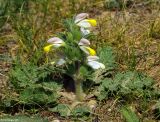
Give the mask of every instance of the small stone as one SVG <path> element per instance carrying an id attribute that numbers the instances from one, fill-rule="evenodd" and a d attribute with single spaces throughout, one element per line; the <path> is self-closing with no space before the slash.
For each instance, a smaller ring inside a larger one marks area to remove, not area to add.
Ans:
<path id="1" fill-rule="evenodd" d="M 97 104 L 96 100 L 90 100 L 88 103 L 89 108 L 92 109 L 96 108 Z"/>
<path id="2" fill-rule="evenodd" d="M 113 110 L 110 108 L 109 107 L 108 112 L 111 112 Z"/>
<path id="3" fill-rule="evenodd" d="M 56 119 L 54 120 L 50 121 L 52 122 L 60 122 L 60 120 Z"/>

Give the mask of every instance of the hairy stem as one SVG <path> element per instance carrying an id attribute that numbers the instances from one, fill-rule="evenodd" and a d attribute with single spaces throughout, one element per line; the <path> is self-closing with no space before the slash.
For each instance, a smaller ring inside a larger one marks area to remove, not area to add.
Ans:
<path id="1" fill-rule="evenodd" d="M 77 70 L 74 76 L 75 85 L 76 91 L 75 90 L 76 94 L 76 98 L 78 101 L 82 101 L 83 99 L 83 95 L 82 82 L 83 81 L 80 75 L 80 63 L 79 61 L 75 62 L 76 68 L 76 70 Z"/>
<path id="2" fill-rule="evenodd" d="M 82 101 L 83 99 L 83 95 L 82 82 L 80 81 L 76 81 L 75 85 L 76 91 L 76 98 L 78 101 Z"/>

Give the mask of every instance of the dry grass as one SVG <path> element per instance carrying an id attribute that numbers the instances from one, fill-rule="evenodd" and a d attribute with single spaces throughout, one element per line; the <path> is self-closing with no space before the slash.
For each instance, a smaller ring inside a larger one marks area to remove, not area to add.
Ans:
<path id="1" fill-rule="evenodd" d="M 131 66 L 133 65 L 133 68 L 137 70 L 144 71 L 150 74 L 149 71 L 155 67 L 156 67 L 154 70 L 159 69 L 160 55 L 159 51 L 160 47 L 159 43 L 160 39 L 157 35 L 157 37 L 154 36 L 159 34 L 160 20 L 160 14 L 159 10 L 155 8 L 153 9 L 147 6 L 142 8 L 133 8 L 127 9 L 123 11 L 104 11 L 98 16 L 97 17 L 99 23 L 97 40 L 94 43 L 99 46 L 104 45 L 111 45 L 116 51 L 118 56 L 118 60 L 122 69 L 128 69 L 132 68 Z M 159 73 L 160 72 L 156 72 L 158 77 Z M 157 78 L 157 82 L 158 80 L 160 78 Z"/>

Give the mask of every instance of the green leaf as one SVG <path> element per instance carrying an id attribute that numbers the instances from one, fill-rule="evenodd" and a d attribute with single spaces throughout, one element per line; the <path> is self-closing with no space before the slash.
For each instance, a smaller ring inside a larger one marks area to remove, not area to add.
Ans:
<path id="1" fill-rule="evenodd" d="M 34 117 L 25 116 L 21 115 L 18 115 L 14 116 L 5 116 L 0 118 L 0 122 L 48 122 L 48 120 L 46 119 L 44 119 L 38 116 Z"/>
<path id="2" fill-rule="evenodd" d="M 20 88 L 25 87 L 28 85 L 30 85 L 38 81 L 39 76 L 38 67 L 34 65 L 29 63 L 30 64 L 22 65 L 18 65 L 18 64 L 11 70 L 10 74 L 11 82 L 16 88 Z"/>
<path id="3" fill-rule="evenodd" d="M 130 109 L 128 108 L 130 107 L 123 107 L 121 110 L 122 115 L 123 115 L 127 122 L 140 122 L 140 121 L 136 114 Z"/>
<path id="4" fill-rule="evenodd" d="M 56 91 L 51 91 L 45 90 L 42 88 L 35 88 L 29 87 L 25 89 L 21 92 L 20 91 L 19 99 L 22 103 L 29 104 L 45 104 L 52 103 L 56 102 L 57 98 L 59 97 Z"/>
<path id="5" fill-rule="evenodd" d="M 90 109 L 86 106 L 79 106 L 75 108 L 74 108 L 71 113 L 72 115 L 76 117 L 80 117 L 89 116 L 90 112 Z"/>
<path id="6" fill-rule="evenodd" d="M 117 67 L 115 60 L 115 56 L 113 52 L 113 49 L 112 48 L 108 46 L 109 47 L 104 47 L 100 48 L 97 50 L 98 54 L 98 55 L 100 58 L 101 62 L 105 65 L 107 70 L 114 69 Z"/>
<path id="7" fill-rule="evenodd" d="M 112 95 L 112 93 L 121 95 L 123 96 L 127 94 L 133 94 L 137 96 L 147 95 L 150 96 L 150 92 L 148 91 L 152 91 L 153 87 L 153 83 L 154 83 L 153 79 L 152 79 L 141 73 L 134 71 L 126 71 L 128 72 L 120 73 L 120 72 L 116 74 L 114 78 L 110 79 L 111 78 L 107 78 L 103 80 L 102 80 L 98 90 L 101 95 L 98 94 L 97 96 L 99 97 L 100 95 L 101 99 L 105 97 L 104 96 Z"/>
<path id="8" fill-rule="evenodd" d="M 104 4 L 105 8 L 110 10 L 115 9 L 120 9 L 120 5 L 118 1 L 117 3 L 117 0 L 105 0 Z"/>
<path id="9" fill-rule="evenodd" d="M 103 90 L 102 90 L 101 89 L 100 94 L 97 95 L 99 101 L 100 99 L 100 101 L 106 99 L 107 99 L 108 94 L 107 91 Z"/>
<path id="10" fill-rule="evenodd" d="M 83 66 L 81 66 L 79 70 L 79 73 L 80 77 L 84 79 L 88 77 L 89 73 L 87 69 Z"/>
<path id="11" fill-rule="evenodd" d="M 48 111 L 55 112 L 56 112 L 60 114 L 60 116 L 65 117 L 69 116 L 71 111 L 70 110 L 70 106 L 66 104 L 58 104 L 56 107 L 48 109 L 50 110 Z"/>
<path id="12" fill-rule="evenodd" d="M 63 85 L 60 85 L 53 81 L 48 81 L 50 82 L 42 82 L 41 85 L 38 86 L 45 88 L 43 89 L 53 91 L 57 92 L 61 90 L 62 86 Z"/>

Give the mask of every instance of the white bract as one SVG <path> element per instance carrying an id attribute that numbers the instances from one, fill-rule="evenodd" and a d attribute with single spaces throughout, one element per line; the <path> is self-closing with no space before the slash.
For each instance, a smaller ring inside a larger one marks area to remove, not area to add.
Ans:
<path id="1" fill-rule="evenodd" d="M 54 38 L 50 38 L 47 42 L 51 44 L 55 47 L 59 47 L 63 45 L 64 43 L 65 42 L 61 39 L 57 37 L 52 37 Z"/>
<path id="2" fill-rule="evenodd" d="M 62 57 L 61 60 L 60 58 L 56 64 L 59 66 L 60 66 L 66 63 L 66 62 Z"/>
<path id="3" fill-rule="evenodd" d="M 97 56 L 88 56 L 87 59 L 87 64 L 92 68 L 96 70 L 99 69 L 105 69 L 105 65 L 104 64 L 99 62 L 98 59 L 99 61 L 99 57 Z"/>
<path id="4" fill-rule="evenodd" d="M 77 23 L 76 24 L 82 28 L 86 29 L 92 27 L 92 25 L 86 20 L 88 19 L 85 19 Z"/>
<path id="5" fill-rule="evenodd" d="M 78 45 L 81 46 L 89 46 L 90 45 L 90 41 L 84 38 L 83 38 L 79 41 Z"/>
<path id="6" fill-rule="evenodd" d="M 86 29 L 81 27 L 80 30 L 81 31 L 83 36 L 87 35 L 91 33 L 89 29 Z"/>
<path id="7" fill-rule="evenodd" d="M 61 66 L 66 63 L 65 59 L 64 58 L 60 58 L 59 60 L 55 62 L 55 61 L 50 62 L 51 65 L 54 65 Z"/>
<path id="8" fill-rule="evenodd" d="M 75 18 L 75 23 L 78 23 L 80 21 L 85 19 L 85 18 L 89 17 L 89 14 L 87 13 L 82 13 L 78 14 Z"/>
<path id="9" fill-rule="evenodd" d="M 99 57 L 97 56 L 88 56 L 87 59 L 89 61 L 95 61 L 99 60 Z"/>

